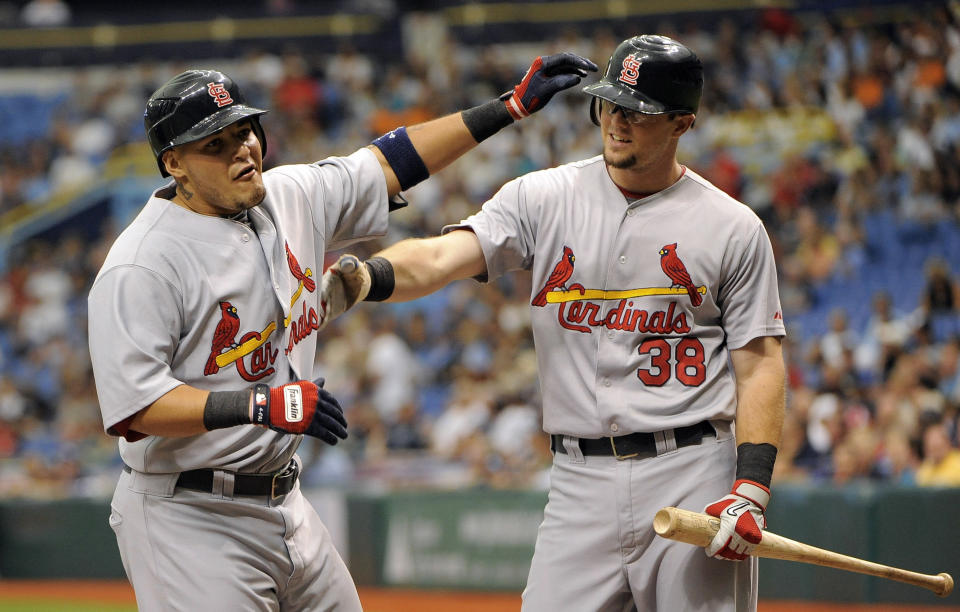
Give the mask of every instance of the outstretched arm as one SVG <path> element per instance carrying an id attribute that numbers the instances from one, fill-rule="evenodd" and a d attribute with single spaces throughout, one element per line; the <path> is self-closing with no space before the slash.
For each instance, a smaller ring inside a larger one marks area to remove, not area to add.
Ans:
<path id="1" fill-rule="evenodd" d="M 520 83 L 499 98 L 470 109 L 406 128 L 401 127 L 377 139 L 369 146 L 379 159 L 387 183 L 388 193 L 391 197 L 425 179 L 431 174 L 444 168 L 485 139 L 515 121 L 526 117 L 544 107 L 556 93 L 574 86 L 589 72 L 599 69 L 593 62 L 571 53 L 561 53 L 545 57 L 537 57 Z"/>
<path id="2" fill-rule="evenodd" d="M 479 241 L 474 233 L 468 230 L 456 230 L 441 236 L 423 239 L 410 239 L 399 242 L 376 254 L 390 262 L 394 271 L 394 289 L 386 301 L 395 302 L 410 301 L 437 291 L 453 281 L 486 274 L 486 264 Z"/>
<path id="3" fill-rule="evenodd" d="M 343 255 L 324 274 L 321 280 L 321 302 L 325 308 L 321 329 L 360 300 L 401 302 L 413 300 L 435 292 L 453 281 L 486 274 L 486 262 L 479 240 L 471 230 L 459 229 L 437 237 L 403 240 L 378 253 L 362 264 L 354 255 Z"/>

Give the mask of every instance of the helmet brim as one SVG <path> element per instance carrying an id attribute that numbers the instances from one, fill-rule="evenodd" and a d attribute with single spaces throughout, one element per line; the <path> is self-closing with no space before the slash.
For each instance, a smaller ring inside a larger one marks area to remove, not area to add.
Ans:
<path id="1" fill-rule="evenodd" d="M 235 123 L 247 118 L 258 117 L 269 111 L 241 104 L 235 104 L 203 119 L 176 137 L 163 150 L 205 138 Z"/>
<path id="2" fill-rule="evenodd" d="M 662 114 L 667 112 L 665 105 L 641 94 L 635 90 L 625 87 L 620 87 L 610 83 L 599 82 L 583 87 L 583 92 L 600 99 L 606 100 L 624 108 L 647 114 Z"/>

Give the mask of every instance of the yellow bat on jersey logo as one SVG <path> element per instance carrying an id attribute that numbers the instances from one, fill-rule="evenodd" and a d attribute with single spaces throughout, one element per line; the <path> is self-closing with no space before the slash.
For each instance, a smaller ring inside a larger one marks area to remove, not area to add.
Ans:
<path id="1" fill-rule="evenodd" d="M 551 291 L 546 294 L 546 302 L 551 303 L 561 303 L 584 300 L 618 300 L 642 297 L 665 295 L 688 295 L 688 290 L 683 287 L 650 287 L 625 290 L 609 290 L 589 289 L 561 291 Z M 707 288 L 703 285 L 696 288 L 700 294 L 705 295 Z"/>

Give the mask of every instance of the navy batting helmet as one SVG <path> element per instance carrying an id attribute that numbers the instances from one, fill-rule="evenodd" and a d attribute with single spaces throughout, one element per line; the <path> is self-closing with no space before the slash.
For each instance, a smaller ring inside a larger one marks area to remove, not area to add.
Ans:
<path id="1" fill-rule="evenodd" d="M 591 120 L 599 125 L 598 105 L 601 98 L 624 108 L 648 114 L 679 113 L 684 114 L 697 113 L 703 85 L 703 69 L 699 58 L 686 46 L 668 37 L 657 35 L 642 35 L 625 40 L 616 48 L 609 61 L 604 75 L 598 82 L 584 87 L 583 91 L 595 97 L 590 106 Z"/>
<path id="2" fill-rule="evenodd" d="M 144 115 L 144 123 L 148 141 L 156 158 L 162 176 L 169 176 L 162 161 L 162 154 L 173 147 L 204 138 L 244 119 L 249 119 L 265 156 L 266 142 L 258 117 L 268 111 L 248 106 L 237 85 L 230 77 L 221 72 L 213 70 L 188 70 L 174 77 L 153 93 L 147 103 Z"/>

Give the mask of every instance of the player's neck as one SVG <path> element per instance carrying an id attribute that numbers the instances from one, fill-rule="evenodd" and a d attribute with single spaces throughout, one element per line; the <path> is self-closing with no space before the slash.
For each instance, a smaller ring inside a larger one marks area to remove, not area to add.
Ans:
<path id="1" fill-rule="evenodd" d="M 665 168 L 647 168 L 643 169 L 607 167 L 609 175 L 616 186 L 627 196 L 635 198 L 646 197 L 670 187 L 682 177 L 686 168 L 673 159 L 671 164 Z"/>

